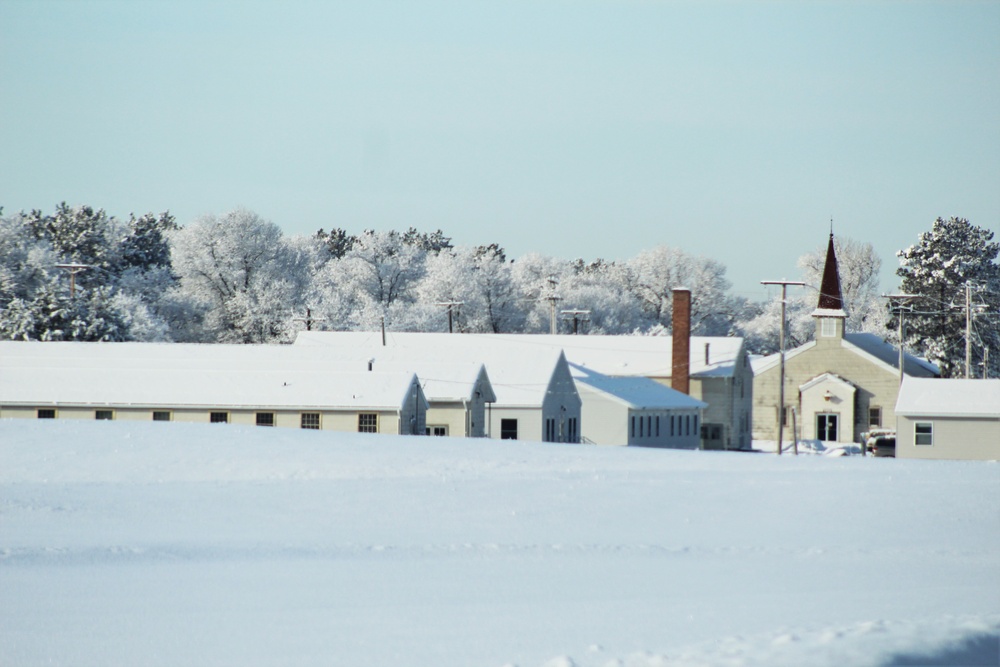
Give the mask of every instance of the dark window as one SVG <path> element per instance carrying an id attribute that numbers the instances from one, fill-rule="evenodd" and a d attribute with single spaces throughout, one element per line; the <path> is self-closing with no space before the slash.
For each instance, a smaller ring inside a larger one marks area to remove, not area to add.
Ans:
<path id="1" fill-rule="evenodd" d="M 426 435 L 433 436 L 447 436 L 447 426 L 443 425 L 430 425 L 425 427 L 425 431 Z"/>
<path id="2" fill-rule="evenodd" d="M 670 420 L 670 436 L 674 438 L 675 432 L 675 415 L 671 415 Z"/>
<path id="3" fill-rule="evenodd" d="M 933 445 L 933 424 L 926 422 L 924 423 L 915 423 L 915 445 Z"/>
<path id="4" fill-rule="evenodd" d="M 699 431 L 699 419 L 698 415 L 694 415 L 693 419 L 694 421 L 693 431 L 697 434 Z"/>
<path id="5" fill-rule="evenodd" d="M 656 437 L 660 437 L 660 416 L 658 415 L 657 414 L 655 424 L 656 422 Z"/>
<path id="6" fill-rule="evenodd" d="M 95 420 L 111 420 L 114 418 L 113 411 L 109 410 L 95 410 Z"/>
<path id="7" fill-rule="evenodd" d="M 304 429 L 318 430 L 320 427 L 320 413 L 301 413 L 301 428 Z"/>
<path id="8" fill-rule="evenodd" d="M 631 418 L 631 423 L 630 436 L 634 438 L 636 434 L 636 419 L 633 415 Z"/>
<path id="9" fill-rule="evenodd" d="M 275 426 L 275 413 L 271 412 L 257 412 L 256 415 L 256 426 Z"/>
<path id="10" fill-rule="evenodd" d="M 55 409 L 37 409 L 37 419 L 53 419 L 56 417 L 56 413 Z"/>
<path id="11" fill-rule="evenodd" d="M 652 437 L 653 433 L 652 432 L 652 415 L 647 415 L 647 420 L 646 432 L 648 437 Z"/>
<path id="12" fill-rule="evenodd" d="M 568 420 L 568 442 L 575 443 L 579 442 L 577 421 L 577 417 L 570 417 Z"/>
<path id="13" fill-rule="evenodd" d="M 168 411 L 154 411 L 152 414 L 153 421 L 171 421 L 171 413 Z"/>
<path id="14" fill-rule="evenodd" d="M 869 413 L 868 426 L 871 427 L 876 427 L 876 428 L 881 426 L 881 407 L 869 407 Z"/>
<path id="15" fill-rule="evenodd" d="M 366 433 L 378 433 L 378 415 L 375 413 L 360 413 L 358 421 L 358 431 Z"/>
<path id="16" fill-rule="evenodd" d="M 500 439 L 518 439 L 518 419 L 501 419 L 501 428 Z"/>
<path id="17" fill-rule="evenodd" d="M 228 412 L 210 412 L 210 423 L 228 423 Z"/>
<path id="18" fill-rule="evenodd" d="M 549 442 L 556 442 L 556 423 L 554 418 L 547 418 L 545 421 L 545 432 L 544 441 Z"/>

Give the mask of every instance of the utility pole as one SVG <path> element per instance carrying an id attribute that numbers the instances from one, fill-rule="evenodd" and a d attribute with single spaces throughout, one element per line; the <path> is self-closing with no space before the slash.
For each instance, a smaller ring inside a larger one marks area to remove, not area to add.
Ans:
<path id="1" fill-rule="evenodd" d="M 85 270 L 91 268 L 91 265 L 72 263 L 57 263 L 54 267 L 67 271 L 70 278 L 70 291 L 71 299 L 75 297 L 75 276 Z"/>
<path id="2" fill-rule="evenodd" d="M 965 352 L 965 379 L 971 379 L 971 350 L 972 328 L 971 282 L 967 281 L 965 285 L 965 299 L 966 321 Z"/>
<path id="3" fill-rule="evenodd" d="M 448 332 L 453 334 L 453 313 L 455 309 L 461 307 L 465 302 L 449 301 L 446 302 L 439 302 L 435 304 L 440 307 L 444 307 L 447 309 L 448 319 Z"/>
<path id="4" fill-rule="evenodd" d="M 562 299 L 556 294 L 556 287 L 558 283 L 558 278 L 554 275 L 550 275 L 548 279 L 550 294 L 546 298 L 550 303 L 550 331 L 551 335 L 555 335 L 557 332 L 556 307 L 556 303 Z"/>
<path id="5" fill-rule="evenodd" d="M 805 282 L 781 280 L 782 281 L 760 281 L 764 285 L 781 285 L 782 290 L 781 301 L 781 327 L 779 333 L 780 361 L 779 399 L 778 414 L 778 433 L 777 454 L 782 455 L 785 400 L 784 401 L 785 387 L 785 342 L 787 291 L 787 286 L 804 286 Z"/>
<path id="6" fill-rule="evenodd" d="M 572 319 L 573 323 L 573 334 L 578 335 L 578 326 L 580 321 L 589 322 L 590 318 L 591 310 L 581 310 L 573 309 L 571 310 L 562 310 L 561 313 L 566 320 Z"/>
<path id="7" fill-rule="evenodd" d="M 910 294 L 882 294 L 883 298 L 889 299 L 891 307 L 894 301 L 896 302 L 896 313 L 899 317 L 898 328 L 899 347 L 898 351 L 899 381 L 901 386 L 904 376 L 904 364 L 905 360 L 904 345 L 905 326 L 904 321 L 904 312 L 905 314 L 904 302 L 909 299 L 919 298 L 920 295 Z"/>
<path id="8" fill-rule="evenodd" d="M 324 318 L 313 318 L 311 315 L 311 309 L 307 307 L 305 317 L 298 317 L 294 318 L 295 321 L 304 322 L 307 331 L 311 331 L 313 323 L 323 321 L 326 319 Z"/>

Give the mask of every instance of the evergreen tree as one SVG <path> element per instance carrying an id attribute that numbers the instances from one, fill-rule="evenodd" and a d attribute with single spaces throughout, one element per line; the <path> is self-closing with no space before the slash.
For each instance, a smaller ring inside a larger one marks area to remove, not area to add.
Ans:
<path id="1" fill-rule="evenodd" d="M 990 348 L 990 377 L 1000 376 L 1000 334 L 996 316 L 1000 308 L 1000 266 L 997 262 L 1000 244 L 992 241 L 994 232 L 973 225 L 966 219 L 952 217 L 948 221 L 938 217 L 930 231 L 920 234 L 918 243 L 897 253 L 901 263 L 896 273 L 901 279 L 901 291 L 923 297 L 913 302 L 913 312 L 906 315 L 906 344 L 939 366 L 943 377 L 965 375 L 966 285 L 970 285 L 975 315 L 972 336 L 972 376 L 981 376 L 985 349 Z M 888 322 L 889 328 L 896 328 L 898 320 L 895 315 Z"/>

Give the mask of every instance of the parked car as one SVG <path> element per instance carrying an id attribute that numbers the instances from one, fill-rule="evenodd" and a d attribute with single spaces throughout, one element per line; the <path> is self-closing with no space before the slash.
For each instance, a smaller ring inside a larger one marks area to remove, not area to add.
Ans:
<path id="1" fill-rule="evenodd" d="M 866 450 L 876 457 L 895 457 L 896 443 L 896 435 L 895 431 L 887 431 L 872 431 L 867 434 L 866 445 Z"/>

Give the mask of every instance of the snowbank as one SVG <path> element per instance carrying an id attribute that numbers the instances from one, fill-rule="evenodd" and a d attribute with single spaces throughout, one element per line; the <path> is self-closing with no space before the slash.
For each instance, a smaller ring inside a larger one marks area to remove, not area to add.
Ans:
<path id="1" fill-rule="evenodd" d="M 940 462 L 607 448 L 498 441 L 356 435 L 216 425 L 0 420 L 0 652 L 4 665 L 440 665 L 623 667 L 718 665 L 810 665 L 997 664 L 1000 654 L 1000 465 L 980 462 Z"/>

